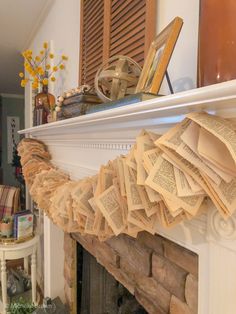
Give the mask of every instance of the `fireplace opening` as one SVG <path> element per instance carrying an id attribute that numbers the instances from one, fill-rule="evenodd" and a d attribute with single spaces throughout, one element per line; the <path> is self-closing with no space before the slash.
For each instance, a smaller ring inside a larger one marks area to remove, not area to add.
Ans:
<path id="1" fill-rule="evenodd" d="M 148 312 L 141 306 L 133 295 L 120 283 L 110 274 L 106 270 L 103 266 L 96 261 L 96 259 L 77 242 L 77 313 L 80 314 L 147 314 Z"/>

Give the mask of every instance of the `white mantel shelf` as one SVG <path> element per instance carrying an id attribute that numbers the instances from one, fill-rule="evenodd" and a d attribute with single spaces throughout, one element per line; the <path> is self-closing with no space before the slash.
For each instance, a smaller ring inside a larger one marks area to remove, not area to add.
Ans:
<path id="1" fill-rule="evenodd" d="M 163 133 L 176 123 L 182 120 L 186 114 L 195 111 L 205 111 L 212 114 L 216 114 L 226 118 L 236 118 L 236 79 L 227 82 L 156 98 L 146 101 L 100 112 L 35 127 L 20 131 L 21 134 L 43 140 L 48 146 L 51 153 L 53 163 L 70 174 L 72 179 L 79 179 L 97 172 L 101 164 L 105 164 L 109 159 L 113 159 L 120 154 L 126 154 L 134 142 L 136 137 L 143 127 L 159 133 Z M 225 222 L 221 217 L 209 200 L 209 209 L 207 215 L 203 215 L 196 219 L 183 223 L 173 229 L 167 229 L 157 226 L 157 232 L 162 235 L 197 253 L 199 257 L 199 309 L 198 314 L 236 314 L 236 300 L 235 296 L 236 282 L 236 214 Z M 57 278 L 56 270 L 51 267 L 52 260 L 58 260 L 53 248 L 54 242 L 50 240 L 50 245 L 45 242 L 47 248 L 45 254 L 45 269 L 54 273 L 53 277 L 48 275 L 46 282 L 46 290 L 54 286 L 53 278 Z M 46 265 L 48 259 L 51 265 Z"/>

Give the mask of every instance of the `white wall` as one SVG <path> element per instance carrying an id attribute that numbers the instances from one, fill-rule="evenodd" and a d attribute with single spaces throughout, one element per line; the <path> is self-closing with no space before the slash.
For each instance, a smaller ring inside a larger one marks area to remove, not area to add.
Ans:
<path id="1" fill-rule="evenodd" d="M 178 16 L 185 20 L 168 68 L 168 70 L 174 91 L 175 92 L 196 88 L 197 72 L 197 61 L 198 39 L 199 8 L 199 7 L 199 0 L 153 0 L 157 2 L 157 34 L 175 17 Z M 160 92 L 162 94 L 170 94 L 165 78 Z"/>
<path id="2" fill-rule="evenodd" d="M 58 73 L 57 75 L 57 82 L 50 86 L 49 87 L 52 92 L 56 97 L 64 91 L 78 86 L 79 66 L 79 53 L 80 31 L 80 0 L 48 0 L 53 1 L 53 5 L 51 6 L 49 11 L 42 24 L 36 33 L 32 42 L 29 48 L 33 50 L 34 55 L 39 53 L 42 48 L 42 46 L 45 41 L 52 42 L 54 54 L 58 56 L 62 54 L 68 55 L 69 59 L 66 64 L 66 70 Z M 32 109 L 30 108 L 31 96 L 30 87 L 28 84 L 25 90 L 26 105 L 25 118 L 26 127 L 30 127 L 32 124 Z"/>

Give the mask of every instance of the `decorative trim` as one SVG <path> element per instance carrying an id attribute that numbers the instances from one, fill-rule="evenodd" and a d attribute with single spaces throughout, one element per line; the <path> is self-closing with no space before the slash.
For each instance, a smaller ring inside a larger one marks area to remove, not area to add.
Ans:
<path id="1" fill-rule="evenodd" d="M 235 240 L 236 238 L 236 221 L 234 217 L 230 217 L 226 220 L 220 215 L 218 211 L 215 211 L 211 213 L 209 221 L 210 226 L 212 231 L 216 237 L 218 239 L 229 240 Z"/>
<path id="2" fill-rule="evenodd" d="M 41 136 L 47 134 L 64 134 L 70 132 L 88 132 L 89 134 L 103 131 L 108 132 L 112 131 L 140 129 L 143 127 L 155 128 L 166 127 L 170 124 L 176 123 L 183 119 L 186 114 L 193 111 L 205 111 L 225 117 L 230 110 L 235 107 L 236 96 L 235 92 L 236 86 L 236 80 L 230 81 L 179 93 L 171 95 L 160 97 L 130 105 L 128 105 L 103 111 L 43 125 L 27 129 L 20 131 L 20 134 L 30 134 L 33 136 Z M 234 110 L 234 118 L 236 114 Z"/>
<path id="3" fill-rule="evenodd" d="M 74 147 L 83 149 L 110 150 L 122 150 L 129 151 L 131 148 L 133 143 L 118 143 L 116 142 L 108 143 L 100 141 L 98 142 L 93 142 L 89 143 L 89 139 L 87 143 L 85 141 L 81 143 L 80 141 L 70 142 L 68 142 L 64 140 L 65 141 L 59 141 L 54 143 L 54 141 L 46 141 L 48 145 L 56 147 L 61 147 L 62 145 L 66 147 Z"/>
<path id="4" fill-rule="evenodd" d="M 77 164 L 74 164 L 69 162 L 65 162 L 61 160 L 55 160 L 55 158 L 52 162 L 53 164 L 70 175 L 71 179 L 74 180 L 80 179 L 86 177 L 95 175 L 97 173 L 97 169 L 94 169 L 86 167 L 82 167 Z"/>

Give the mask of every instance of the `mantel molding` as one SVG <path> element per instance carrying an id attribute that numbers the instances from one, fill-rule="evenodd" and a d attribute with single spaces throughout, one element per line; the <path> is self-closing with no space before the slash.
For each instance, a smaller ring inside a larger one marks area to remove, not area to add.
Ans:
<path id="1" fill-rule="evenodd" d="M 70 174 L 72 180 L 77 180 L 95 174 L 101 165 L 121 154 L 127 154 L 136 137 L 143 127 L 161 134 L 180 121 L 189 113 L 195 111 L 204 111 L 227 118 L 236 118 L 236 79 L 227 82 L 183 92 L 113 109 L 35 127 L 20 131 L 21 134 L 43 140 L 48 146 L 52 156 L 52 162 L 61 169 Z M 206 205 L 208 209 L 206 213 L 190 221 L 186 221 L 172 228 L 168 229 L 158 225 L 157 232 L 167 238 L 199 254 L 199 314 L 211 314 L 236 313 L 236 300 L 233 294 L 236 288 L 236 280 L 233 275 L 236 271 L 236 214 L 225 222 L 209 200 Z M 47 248 L 45 261 L 55 259 L 54 244 L 51 240 L 50 245 L 46 243 Z M 45 226 L 49 234 L 49 239 L 53 238 L 51 234 L 53 228 Z M 51 276 L 46 282 L 46 287 L 52 287 Z"/>
<path id="2" fill-rule="evenodd" d="M 85 133 L 92 133 L 96 139 L 96 132 L 100 132 L 104 131 L 106 134 L 106 138 L 109 137 L 108 131 L 127 130 L 146 128 L 163 128 L 165 129 L 182 120 L 187 113 L 195 111 L 206 111 L 213 114 L 217 114 L 226 117 L 232 117 L 232 113 L 236 117 L 235 107 L 236 97 L 236 79 L 218 84 L 182 92 L 171 95 L 159 97 L 149 100 L 121 107 L 103 111 L 65 120 L 55 122 L 23 130 L 18 133 L 23 134 L 27 134 L 32 136 L 49 135 L 60 135 L 65 136 L 68 132 L 71 135 L 81 133 L 81 137 Z"/>

